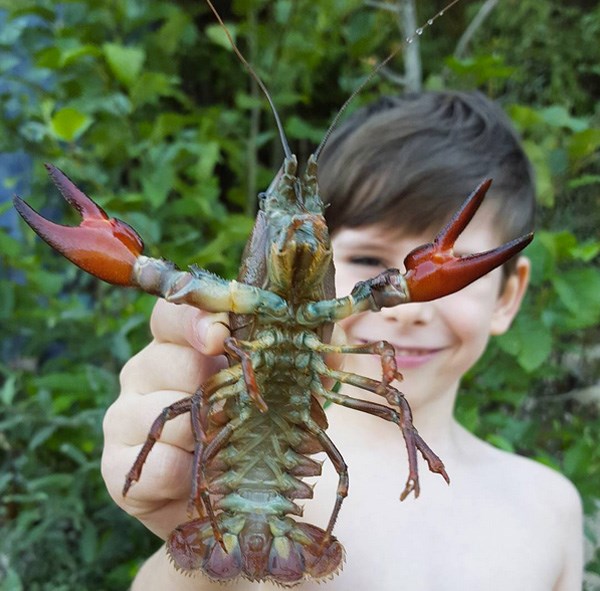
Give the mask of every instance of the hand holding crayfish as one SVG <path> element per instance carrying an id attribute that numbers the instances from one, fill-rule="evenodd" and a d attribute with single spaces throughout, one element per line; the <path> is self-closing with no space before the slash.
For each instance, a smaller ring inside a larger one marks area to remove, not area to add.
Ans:
<path id="1" fill-rule="evenodd" d="M 153 312 L 150 325 L 153 341 L 125 365 L 120 376 L 121 392 L 119 397 L 108 410 L 104 421 L 105 443 L 102 462 L 102 471 L 108 489 L 116 503 L 143 522 L 155 534 L 165 539 L 174 528 L 186 519 L 191 485 L 190 476 L 194 443 L 189 421 L 181 417 L 167 424 L 144 469 L 144 478 L 124 497 L 122 493 L 124 476 L 129 470 L 146 438 L 149 427 L 163 408 L 180 399 L 184 393 L 191 396 L 199 384 L 226 366 L 222 341 L 230 334 L 221 322 L 226 316 L 213 315 L 187 306 L 176 306 L 159 299 Z"/>

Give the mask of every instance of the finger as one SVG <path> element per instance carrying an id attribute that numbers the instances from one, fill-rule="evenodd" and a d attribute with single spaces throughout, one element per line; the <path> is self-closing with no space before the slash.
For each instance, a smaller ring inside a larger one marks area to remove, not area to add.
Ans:
<path id="1" fill-rule="evenodd" d="M 145 462 L 140 479 L 133 484 L 125 498 L 122 493 L 125 477 L 136 458 L 139 448 L 107 445 L 102 456 L 102 474 L 110 495 L 118 505 L 147 524 L 150 529 L 162 537 L 166 537 L 175 526 L 186 519 L 188 499 L 191 491 L 191 478 L 193 455 L 173 446 L 157 443 Z"/>
<path id="2" fill-rule="evenodd" d="M 229 334 L 228 325 L 228 317 L 227 313 L 211 314 L 187 305 L 176 305 L 159 298 L 153 310 L 150 323 L 153 336 L 159 341 L 191 346 L 204 354 L 215 355 L 223 353 L 223 342 Z"/>
<path id="3" fill-rule="evenodd" d="M 141 446 L 146 440 L 151 427 L 154 422 L 161 414 L 163 409 L 178 401 L 183 397 L 181 392 L 171 391 L 158 391 L 149 396 L 133 395 L 120 397 L 108 408 L 103 421 L 104 436 L 106 445 Z M 185 413 L 170 420 L 166 421 L 159 439 L 162 444 L 171 445 L 187 452 L 194 451 L 194 439 L 191 429 L 189 413 Z"/>
<path id="4" fill-rule="evenodd" d="M 102 461 L 102 472 L 112 497 L 121 505 L 125 505 L 125 498 L 130 506 L 133 503 L 152 503 L 157 504 L 161 502 L 187 498 L 191 489 L 191 480 L 193 455 L 179 448 L 159 442 L 155 445 L 144 464 L 140 479 L 133 484 L 124 498 L 122 492 L 125 478 L 136 458 L 141 446 L 123 447 L 124 446 L 107 445 L 104 449 Z"/>
<path id="5" fill-rule="evenodd" d="M 325 359 L 326 363 L 330 368 L 338 370 L 344 369 L 343 368 L 346 355 L 337 353 L 326 354 Z M 340 346 L 348 344 L 348 340 L 345 331 L 339 324 L 335 324 L 333 330 L 331 341 L 332 345 Z"/>
<path id="6" fill-rule="evenodd" d="M 125 364 L 120 375 L 120 379 L 122 395 L 134 394 L 147 394 L 162 390 L 175 390 L 189 394 L 193 394 L 196 390 L 207 378 L 226 366 L 226 359 L 222 356 L 214 357 L 203 355 L 188 345 L 184 345 L 167 342 L 153 341 Z"/>

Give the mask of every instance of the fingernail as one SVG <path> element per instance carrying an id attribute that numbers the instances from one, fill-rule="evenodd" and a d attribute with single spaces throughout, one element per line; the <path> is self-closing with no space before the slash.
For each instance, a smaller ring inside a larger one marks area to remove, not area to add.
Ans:
<path id="1" fill-rule="evenodd" d="M 216 319 L 214 315 L 199 319 L 196 325 L 196 331 L 198 344 L 202 353 L 213 355 L 223 353 L 223 342 L 227 335 L 227 330 L 220 319 Z"/>
<path id="2" fill-rule="evenodd" d="M 206 343 L 209 342 L 209 333 L 213 323 L 209 318 L 205 317 L 196 322 L 195 327 L 194 333 L 197 347 L 202 351 L 200 352 L 206 352 Z"/>

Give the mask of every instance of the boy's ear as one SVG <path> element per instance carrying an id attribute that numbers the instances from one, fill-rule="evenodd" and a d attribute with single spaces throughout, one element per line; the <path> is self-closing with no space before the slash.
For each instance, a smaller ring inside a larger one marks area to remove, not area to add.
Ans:
<path id="1" fill-rule="evenodd" d="M 496 307 L 493 314 L 491 325 L 491 335 L 499 335 L 505 333 L 508 329 L 519 310 L 529 282 L 530 272 L 530 260 L 526 257 L 520 256 L 517 261 L 516 268 L 506 281 L 504 288 L 496 303 Z"/>

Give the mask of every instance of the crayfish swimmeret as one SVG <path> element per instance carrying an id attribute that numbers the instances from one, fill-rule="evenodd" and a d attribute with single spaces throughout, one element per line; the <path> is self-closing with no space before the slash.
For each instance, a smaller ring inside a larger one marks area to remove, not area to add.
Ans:
<path id="1" fill-rule="evenodd" d="M 508 260 L 528 244 L 532 235 L 526 235 L 489 252 L 462 257 L 453 256 L 453 244 L 481 203 L 491 181 L 482 182 L 434 241 L 411 252 L 405 260 L 406 274 L 390 268 L 372 279 L 358 283 L 349 295 L 334 297 L 332 251 L 317 181 L 318 151 L 310 157 L 303 175 L 297 174 L 297 161 L 284 140 L 286 156 L 281 170 L 262 199 L 238 281 L 227 281 L 197 267 L 183 272 L 169 262 L 144 256 L 142 240 L 130 226 L 109 216 L 54 166 L 46 167 L 65 199 L 83 215 L 80 227 L 61 226 L 44 219 L 17 196 L 14 202 L 19 213 L 38 235 L 80 268 L 112 284 L 136 287 L 177 304 L 183 303 L 214 312 L 229 312 L 232 335 L 224 343 L 230 365 L 199 386 L 197 392 L 164 409 L 152 426 L 144 446 L 126 478 L 123 494 L 140 478 L 144 463 L 167 420 L 189 412 L 195 443 L 191 504 L 199 515 L 175 528 L 168 540 L 168 550 L 176 566 L 185 571 L 201 570 L 212 579 L 223 581 L 242 576 L 251 580 L 269 580 L 288 585 L 307 579 L 322 579 L 340 570 L 344 549 L 332 532 L 348 488 L 348 471 L 342 456 L 326 433 L 327 422 L 321 403 L 322 399 L 380 417 L 399 426 L 408 451 L 409 475 L 401 498 L 418 493 L 417 450 L 433 471 L 449 481 L 442 462 L 426 444 L 412 424 L 411 411 L 402 393 L 391 385 L 398 375 L 393 347 L 384 341 L 367 344 L 336 346 L 329 344 L 333 323 L 354 314 L 409 302 L 431 300 L 457 291 Z M 291 517 L 303 514 L 295 499 L 312 498 L 312 490 L 301 478 L 321 474 L 321 465 L 309 456 L 324 451 L 340 477 L 332 515 L 323 529 Z M 328 353 L 376 354 L 381 357 L 382 375 L 380 381 L 329 368 L 323 358 Z M 383 404 L 356 399 L 326 387 L 323 378 L 360 387 L 381 396 Z"/>

